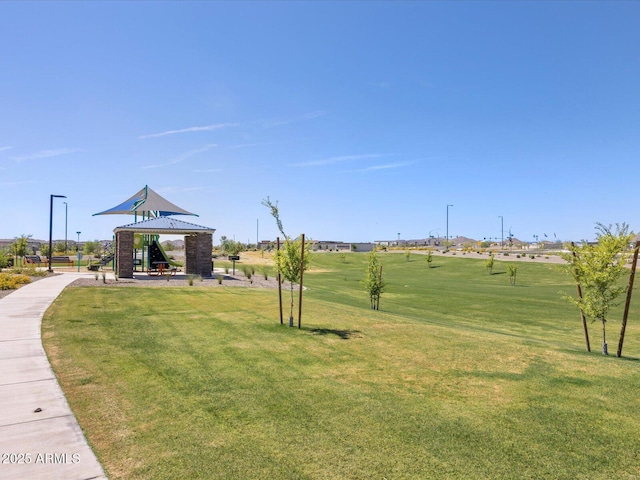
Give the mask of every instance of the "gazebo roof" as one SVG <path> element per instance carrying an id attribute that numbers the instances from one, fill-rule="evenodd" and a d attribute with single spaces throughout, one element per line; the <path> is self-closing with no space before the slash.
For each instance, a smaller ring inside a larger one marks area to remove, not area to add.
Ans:
<path id="1" fill-rule="evenodd" d="M 156 192 L 147 186 L 120 204 L 107 210 L 94 214 L 94 216 L 99 215 L 124 214 L 138 214 L 153 217 L 163 217 L 173 215 L 191 215 L 198 216 L 179 207 L 165 199 Z"/>
<path id="2" fill-rule="evenodd" d="M 198 225 L 173 218 L 165 217 L 158 217 L 114 228 L 114 233 L 125 231 L 129 231 L 138 233 L 153 234 L 163 234 L 178 235 L 183 234 L 206 233 L 214 234 L 215 229 Z"/>

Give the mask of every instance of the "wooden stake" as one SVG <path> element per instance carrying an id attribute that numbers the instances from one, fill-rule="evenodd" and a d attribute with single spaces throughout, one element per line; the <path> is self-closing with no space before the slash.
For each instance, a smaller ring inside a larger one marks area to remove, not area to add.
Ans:
<path id="1" fill-rule="evenodd" d="M 636 241 L 630 275 L 627 295 L 623 317 L 621 330 L 617 352 L 617 357 L 621 357 L 626 327 L 630 305 L 634 282 L 635 273 L 637 264 L 638 257 L 638 253 L 640 249 L 640 241 Z"/>
<path id="2" fill-rule="evenodd" d="M 283 314 L 282 297 L 282 293 L 281 284 L 282 284 L 280 271 L 278 271 L 277 276 L 278 287 L 279 305 L 280 324 L 282 325 L 283 323 Z M 277 237 L 277 252 L 281 251 L 280 250 L 280 239 L 281 238 Z"/>
<path id="3" fill-rule="evenodd" d="M 301 326 L 302 300 L 303 294 L 303 282 L 304 262 L 305 240 L 305 235 L 304 232 L 301 236 L 302 241 L 301 252 L 300 274 L 299 291 L 299 302 L 298 323 L 298 327 L 300 330 Z"/>
<path id="4" fill-rule="evenodd" d="M 586 318 L 581 309 L 580 312 L 584 331 L 585 335 L 586 347 L 587 351 L 590 352 L 590 345 Z M 582 293 L 580 284 L 577 282 L 576 287 L 577 285 L 577 291 L 579 299 L 582 300 Z M 577 255 L 574 249 L 572 248 L 572 253 L 575 259 Z M 574 242 L 571 242 L 571 246 L 575 247 Z"/>

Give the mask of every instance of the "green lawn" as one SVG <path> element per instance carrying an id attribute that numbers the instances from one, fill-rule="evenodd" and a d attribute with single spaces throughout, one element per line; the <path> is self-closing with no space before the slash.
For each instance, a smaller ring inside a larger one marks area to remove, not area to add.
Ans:
<path id="1" fill-rule="evenodd" d="M 456 257 L 436 257 L 431 270 L 422 256 L 381 255 L 388 291 L 382 296 L 381 311 L 373 312 L 359 283 L 364 275 L 366 254 L 349 254 L 344 264 L 336 254 L 317 254 L 306 280 L 302 330 L 279 325 L 276 291 L 238 288 L 67 288 L 50 309 L 43 323 L 45 346 L 75 414 L 111 478 L 196 479 L 293 478 L 326 479 L 471 478 L 628 479 L 640 477 L 638 394 L 640 390 L 640 310 L 633 307 L 622 359 L 600 355 L 601 327 L 590 323 L 592 354 L 586 353 L 579 314 L 557 292 L 573 293 L 575 286 L 552 265 L 519 263 L 517 286 L 510 286 L 505 264 L 497 261 L 493 275 L 486 275 L 483 261 Z M 610 352 L 616 350 L 622 310 L 617 308 L 608 327 Z"/>

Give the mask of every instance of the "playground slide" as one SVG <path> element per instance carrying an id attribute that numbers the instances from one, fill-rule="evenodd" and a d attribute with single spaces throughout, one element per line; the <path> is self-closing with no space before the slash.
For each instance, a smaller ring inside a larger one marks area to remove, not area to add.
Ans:
<path id="1" fill-rule="evenodd" d="M 183 266 L 181 262 L 177 262 L 169 258 L 160 243 L 154 240 L 149 246 L 149 258 L 151 265 L 154 262 L 164 262 L 172 266 L 177 267 L 181 267 Z"/>

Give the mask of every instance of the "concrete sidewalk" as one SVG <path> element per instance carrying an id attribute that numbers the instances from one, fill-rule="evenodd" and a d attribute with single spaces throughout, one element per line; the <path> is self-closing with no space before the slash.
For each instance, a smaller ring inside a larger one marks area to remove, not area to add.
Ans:
<path id="1" fill-rule="evenodd" d="M 4 480 L 50 479 L 71 480 L 106 479 L 106 475 L 86 440 L 54 375 L 43 348 L 41 338 L 41 320 L 46 310 L 66 286 L 78 278 L 88 277 L 83 273 L 65 273 L 43 279 L 24 286 L 0 300 L 0 478 Z"/>

